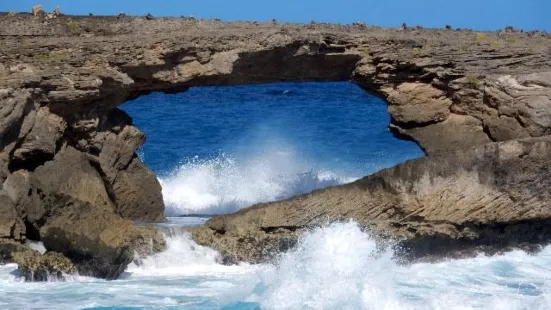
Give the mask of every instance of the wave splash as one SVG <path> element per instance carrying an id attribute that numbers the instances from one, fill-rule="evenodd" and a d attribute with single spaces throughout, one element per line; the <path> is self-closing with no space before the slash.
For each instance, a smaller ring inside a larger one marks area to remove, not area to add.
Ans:
<path id="1" fill-rule="evenodd" d="M 190 214 L 204 214 L 208 215 L 230 213 L 252 204 L 284 199 L 297 194 L 309 192 L 315 189 L 354 181 L 353 177 L 344 177 L 333 172 L 314 167 L 291 150 L 264 151 L 261 155 L 246 158 L 239 158 L 230 155 L 222 154 L 212 159 L 201 159 L 197 157 L 182 164 L 168 176 L 160 179 L 166 206 L 165 215 L 174 216 Z"/>
<path id="2" fill-rule="evenodd" d="M 379 249 L 373 239 L 354 222 L 334 224 L 305 233 L 293 251 L 281 255 L 276 264 L 224 266 L 217 263 L 219 255 L 216 251 L 195 244 L 187 233 L 167 238 L 168 250 L 146 259 L 139 265 L 131 265 L 121 280 L 111 281 L 81 277 L 65 282 L 41 283 L 21 283 L 13 274 L 17 265 L 0 266 L 0 308 L 29 308 L 29 297 L 37 308 L 46 309 L 73 308 L 77 305 L 89 307 L 126 308 L 130 305 L 137 308 L 173 307 L 196 309 L 443 309 L 551 309 L 551 247 L 547 247 L 535 256 L 516 251 L 493 257 L 480 256 L 474 258 L 405 266 L 397 265 L 392 258 L 393 252 Z"/>
<path id="3" fill-rule="evenodd" d="M 354 222 L 333 224 L 304 234 L 296 248 L 290 252 L 282 254 L 276 264 L 225 266 L 217 264 L 218 253 L 211 249 L 196 245 L 187 234 L 169 238 L 169 250 L 147 259 L 142 266 L 131 266 L 132 278 L 149 277 L 159 275 L 175 279 L 203 279 L 210 282 L 208 297 L 217 305 L 223 305 L 228 309 L 241 309 L 248 305 L 257 305 L 264 309 L 489 309 L 549 309 L 551 305 L 551 246 L 536 255 L 531 255 L 518 251 L 491 257 L 481 256 L 469 259 L 451 260 L 438 263 L 423 263 L 404 266 L 394 263 L 392 251 L 379 248 L 374 240 Z M 198 288 L 192 288 L 193 294 L 200 294 Z"/>
<path id="4" fill-rule="evenodd" d="M 392 289 L 392 275 L 396 267 L 392 259 L 393 252 L 389 251 L 380 252 L 377 246 L 370 236 L 362 232 L 359 226 L 353 222 L 334 224 L 327 227 L 318 229 L 304 236 L 295 251 L 282 255 L 278 265 L 264 275 L 262 285 L 265 289 L 258 299 L 263 309 L 380 309 L 393 308 L 399 305 Z"/>

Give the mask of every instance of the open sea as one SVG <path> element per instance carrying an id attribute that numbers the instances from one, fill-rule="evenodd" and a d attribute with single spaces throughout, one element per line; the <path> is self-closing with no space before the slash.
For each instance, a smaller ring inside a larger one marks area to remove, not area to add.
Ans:
<path id="1" fill-rule="evenodd" d="M 371 237 L 352 221 L 315 229 L 304 235 L 296 249 L 281 255 L 276 264 L 224 266 L 218 264 L 215 250 L 196 245 L 187 234 L 167 236 L 168 250 L 147 259 L 139 266 L 131 264 L 119 280 L 109 281 L 79 276 L 71 276 L 64 282 L 25 283 L 18 277 L 15 264 L 0 266 L 0 309 L 312 309 L 551 309 L 551 246 L 536 255 L 515 251 L 503 255 L 400 266 L 394 261 L 392 252 L 380 252 Z M 282 199 L 317 188 L 349 182 L 380 169 L 424 155 L 416 144 L 396 139 L 388 130 L 389 116 L 384 102 L 350 83 L 285 83 L 260 85 L 193 88 L 186 92 L 172 95 L 154 93 L 124 104 L 123 109 L 132 116 L 137 127 L 147 134 L 147 142 L 139 152 L 141 159 L 158 174 L 163 190 L 168 220 L 163 226 L 197 226 L 212 215 L 230 213 L 255 203 Z"/>

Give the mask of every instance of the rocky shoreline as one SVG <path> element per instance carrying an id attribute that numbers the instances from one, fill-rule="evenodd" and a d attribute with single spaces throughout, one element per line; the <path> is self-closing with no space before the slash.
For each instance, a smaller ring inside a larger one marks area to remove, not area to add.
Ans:
<path id="1" fill-rule="evenodd" d="M 551 36 L 541 32 L 482 32 L 441 29 L 390 29 L 352 25 L 225 22 L 187 18 L 60 16 L 53 18 L 23 14 L 0 14 L 0 207 L 0 262 L 18 261 L 21 268 L 46 270 L 55 276 L 57 268 L 114 280 L 135 257 L 161 251 L 166 246 L 160 232 L 134 226 L 131 221 L 156 222 L 164 221 L 161 188 L 155 176 L 134 153 L 145 141 L 145 136 L 118 106 L 131 99 L 154 91 L 180 92 L 194 86 L 243 84 L 288 81 L 351 81 L 388 101 L 391 120 L 390 129 L 399 137 L 416 141 L 429 156 L 385 170 L 348 185 L 318 191 L 281 202 L 252 206 L 233 215 L 215 217 L 192 233 L 197 242 L 214 247 L 226 255 L 227 260 L 265 261 L 275 251 L 291 247 L 302 230 L 328 222 L 352 218 L 383 238 L 398 238 L 410 259 L 458 255 L 480 249 L 493 252 L 517 246 L 528 248 L 549 242 L 549 166 L 547 158 L 551 131 Z M 27 240 L 42 241 L 50 254 L 39 258 L 25 246 Z M 74 267 L 60 257 L 62 253 Z"/>

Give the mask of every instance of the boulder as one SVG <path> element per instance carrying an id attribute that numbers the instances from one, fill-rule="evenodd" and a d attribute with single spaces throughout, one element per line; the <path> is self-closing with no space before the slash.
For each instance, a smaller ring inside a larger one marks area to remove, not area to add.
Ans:
<path id="1" fill-rule="evenodd" d="M 14 202 L 4 190 L 0 190 L 0 239 L 8 239 L 18 241 L 25 241 L 25 233 L 26 231 L 25 226 L 22 220 L 19 216 Z"/>
<path id="2" fill-rule="evenodd" d="M 332 222 L 354 220 L 366 228 L 377 238 L 397 240 L 397 253 L 406 260 L 467 256 L 482 251 L 490 254 L 514 248 L 533 249 L 551 242 L 551 166 L 548 159 L 551 154 L 551 136 L 547 136 L 489 144 L 454 152 L 416 159 L 370 175 L 349 184 L 319 190 L 282 201 L 255 205 L 232 214 L 214 217 L 193 231 L 193 238 L 200 244 L 213 247 L 226 256 L 253 262 L 268 261 L 273 253 L 292 246 L 298 235 L 305 230 Z"/>
<path id="3" fill-rule="evenodd" d="M 393 133 L 401 138 L 413 140 L 429 155 L 435 155 L 441 153 L 468 148 L 474 145 L 483 145 L 492 141 L 484 131 L 481 121 L 474 117 L 466 115 L 451 114 L 445 121 L 428 126 L 424 126 L 408 128 L 404 128 L 391 124 L 390 128 Z M 464 138 L 469 136 L 469 140 Z"/>
<path id="4" fill-rule="evenodd" d="M 19 216 L 26 224 L 27 229 L 26 234 L 27 239 L 34 240 L 39 240 L 38 229 L 44 219 L 45 210 L 36 189 L 31 187 L 30 178 L 31 174 L 25 170 L 19 170 L 8 175 L 3 185 L 4 190 L 14 203 Z"/>
<path id="5" fill-rule="evenodd" d="M 117 134 L 110 132 L 105 135 L 101 151 L 99 155 L 99 162 L 108 182 L 112 184 L 114 181 L 119 171 L 125 169 L 129 164 L 135 155 L 135 150 L 145 142 L 145 137 L 143 133 L 133 126 L 128 125 L 123 127 L 121 131 Z"/>
<path id="6" fill-rule="evenodd" d="M 450 99 L 446 98 L 445 92 L 427 84 L 419 83 L 403 83 L 393 89 L 384 89 L 381 91 L 385 92 L 389 105 L 388 109 L 395 123 L 409 126 L 414 125 L 421 126 L 425 124 L 442 122 L 447 119 L 450 113 L 450 107 L 452 103 Z"/>
<path id="7" fill-rule="evenodd" d="M 36 251 L 30 249 L 25 251 L 19 251 L 13 254 L 13 260 L 18 266 L 19 275 L 28 282 L 32 282 L 56 280 L 65 280 L 64 275 L 76 273 L 76 268 L 68 258 L 59 253 L 49 252 L 42 254 Z"/>
<path id="8" fill-rule="evenodd" d="M 123 219 L 109 210 L 95 207 L 86 202 L 76 201 L 67 201 L 67 207 L 50 220 L 41 228 L 40 233 L 45 247 L 50 251 L 62 253 L 72 261 L 81 275 L 91 276 L 109 279 L 116 279 L 133 259 L 136 251 L 140 253 L 147 253 L 146 248 L 152 253 L 164 250 L 165 246 L 162 237 L 157 233 L 137 228 L 128 221 Z"/>
<path id="9" fill-rule="evenodd" d="M 123 218 L 135 221 L 150 222 L 160 222 L 164 220 L 164 202 L 162 196 L 162 188 L 155 174 L 144 165 L 138 157 L 134 157 L 126 169 L 119 171 L 113 185 L 113 192 L 117 211 Z"/>
<path id="10" fill-rule="evenodd" d="M 79 151 L 71 147 L 67 147 L 60 150 L 52 160 L 39 167 L 33 172 L 19 170 L 8 175 L 0 198 L 2 213 L 11 215 L 0 220 L 0 237 L 15 239 L 15 234 L 26 227 L 20 218 L 26 221 L 30 239 L 41 240 L 47 250 L 62 253 L 74 264 L 80 274 L 110 279 L 116 279 L 134 258 L 139 259 L 165 249 L 166 244 L 161 234 L 154 230 L 134 227 L 132 223 L 120 217 L 105 187 L 102 175 L 97 171 L 99 164 L 97 158 Z M 128 188 L 130 183 L 135 188 L 130 192 L 114 192 L 120 195 L 125 194 L 127 206 L 149 208 L 151 199 L 147 197 L 148 191 L 144 188 L 152 178 L 157 182 L 153 174 L 136 158 L 136 162 L 129 165 L 128 173 L 144 184 L 128 182 L 114 188 Z M 54 274 L 57 266 L 64 266 L 59 259 L 54 257 L 40 258 L 32 257 L 22 269 L 27 280 L 43 280 Z M 163 219 L 161 207 L 160 213 L 151 213 L 151 220 Z M 149 216 L 147 210 L 140 213 L 142 217 Z M 119 180 L 127 180 L 124 174 Z M 39 270 L 39 274 L 27 272 Z M 70 269 L 59 267 L 64 272 Z M 160 185 L 156 190 L 160 193 Z M 128 214 L 135 211 L 128 210 Z"/>
<path id="11" fill-rule="evenodd" d="M 115 210 L 114 206 L 108 194 L 101 176 L 91 163 L 98 162 L 94 157 L 79 151 L 71 147 L 66 147 L 59 151 L 52 161 L 47 162 L 42 166 L 38 167 L 31 175 L 31 186 L 36 190 L 40 191 L 43 197 L 42 202 L 44 209 L 44 216 L 51 216 L 59 207 L 63 207 L 64 200 L 76 200 L 84 203 L 88 203 L 96 208 L 108 210 Z"/>
<path id="12" fill-rule="evenodd" d="M 13 257 L 15 253 L 22 251 L 29 251 L 30 249 L 28 248 L 20 242 L 17 242 L 11 239 L 0 239 L 0 265 L 9 263 L 13 263 Z"/>

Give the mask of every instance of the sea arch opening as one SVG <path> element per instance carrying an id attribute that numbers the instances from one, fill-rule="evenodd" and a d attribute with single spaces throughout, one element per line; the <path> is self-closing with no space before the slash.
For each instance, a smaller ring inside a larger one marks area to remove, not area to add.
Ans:
<path id="1" fill-rule="evenodd" d="M 162 186 L 167 216 L 194 215 L 209 215 L 230 213 L 253 204 L 283 199 L 324 187 L 346 183 L 376 171 L 422 155 L 422 150 L 413 142 L 397 139 L 388 129 L 390 117 L 384 100 L 365 91 L 352 82 L 280 82 L 248 85 L 191 87 L 188 91 L 171 94 L 155 92 L 127 102 L 121 108 L 134 118 L 134 124 L 148 136 L 148 141 L 138 152 L 139 156 L 158 176 Z"/>

